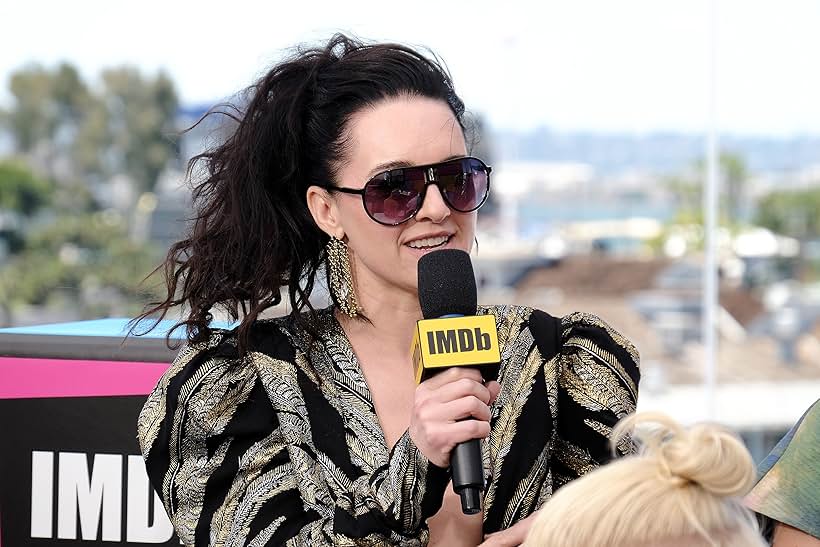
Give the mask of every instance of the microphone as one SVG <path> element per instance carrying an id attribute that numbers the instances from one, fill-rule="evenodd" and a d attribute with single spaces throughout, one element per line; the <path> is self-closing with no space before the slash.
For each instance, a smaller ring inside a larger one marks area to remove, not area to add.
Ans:
<path id="1" fill-rule="evenodd" d="M 418 293 L 424 319 L 417 322 L 412 347 L 414 371 L 417 384 L 437 373 L 450 367 L 459 366 L 478 368 L 485 380 L 493 380 L 497 378 L 500 355 L 495 319 L 492 315 L 477 316 L 477 292 L 472 265 L 468 253 L 455 249 L 445 249 L 426 254 L 418 261 Z M 484 474 L 480 440 L 473 439 L 456 445 L 450 458 L 453 488 L 460 496 L 463 514 L 475 514 L 481 510 L 480 494 L 484 487 Z"/>

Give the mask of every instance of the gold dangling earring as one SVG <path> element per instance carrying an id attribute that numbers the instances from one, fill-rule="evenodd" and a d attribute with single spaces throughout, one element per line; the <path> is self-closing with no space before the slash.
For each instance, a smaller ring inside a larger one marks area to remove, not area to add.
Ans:
<path id="1" fill-rule="evenodd" d="M 341 311 L 351 318 L 355 318 L 362 310 L 359 306 L 355 292 L 355 286 L 350 261 L 348 244 L 332 235 L 326 246 L 326 253 L 330 276 L 330 290 L 333 298 Z"/>

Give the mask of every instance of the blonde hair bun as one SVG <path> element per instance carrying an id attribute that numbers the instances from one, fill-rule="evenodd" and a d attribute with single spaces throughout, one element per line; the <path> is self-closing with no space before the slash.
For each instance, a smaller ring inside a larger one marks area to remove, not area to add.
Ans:
<path id="1" fill-rule="evenodd" d="M 599 547 L 668 546 L 705 547 L 765 547 L 752 513 L 742 505 L 742 496 L 751 488 L 755 475 L 752 459 L 739 437 L 720 426 L 708 423 L 685 427 L 663 414 L 642 412 L 625 418 L 615 426 L 610 439 L 615 447 L 636 440 L 638 454 L 628 455 L 600 467 L 560 488 L 542 507 L 530 530 L 525 546 Z"/>
<path id="2" fill-rule="evenodd" d="M 737 497 L 746 494 L 751 488 L 755 479 L 755 468 L 752 459 L 740 438 L 728 430 L 716 424 L 704 423 L 684 428 L 667 416 L 657 413 L 642 413 L 628 417 L 617 425 L 614 438 L 623 438 L 634 428 L 631 437 L 638 442 L 643 456 L 657 459 L 658 471 L 664 478 L 681 487 L 697 486 L 717 496 L 724 497 Z"/>

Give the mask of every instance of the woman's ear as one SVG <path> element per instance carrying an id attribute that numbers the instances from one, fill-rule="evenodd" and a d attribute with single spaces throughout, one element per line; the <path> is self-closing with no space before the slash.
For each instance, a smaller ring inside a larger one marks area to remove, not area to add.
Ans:
<path id="1" fill-rule="evenodd" d="M 307 205 L 314 220 L 321 230 L 331 236 L 334 236 L 340 239 L 344 236 L 344 230 L 340 222 L 338 207 L 335 200 L 326 189 L 316 185 L 312 185 L 307 189 L 306 196 Z"/>

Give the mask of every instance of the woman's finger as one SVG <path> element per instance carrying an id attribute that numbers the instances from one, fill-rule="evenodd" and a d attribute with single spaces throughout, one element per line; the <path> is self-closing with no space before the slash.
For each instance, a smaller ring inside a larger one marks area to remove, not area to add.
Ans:
<path id="1" fill-rule="evenodd" d="M 457 421 L 472 418 L 484 421 L 489 421 L 491 416 L 489 406 L 480 399 L 473 396 L 468 396 L 446 403 L 441 406 L 443 420 L 452 421 Z"/>
<path id="2" fill-rule="evenodd" d="M 486 404 L 490 405 L 493 404 L 496 400 L 501 391 L 501 387 L 498 382 L 493 380 L 494 381 L 489 381 L 484 384 L 484 387 L 489 391 L 490 395 L 490 401 Z"/>
<path id="3" fill-rule="evenodd" d="M 424 386 L 426 389 L 435 390 L 447 384 L 463 378 L 469 378 L 479 383 L 483 383 L 483 378 L 477 369 L 469 367 L 451 367 L 434 375 L 420 384 L 419 387 Z"/>
<path id="4" fill-rule="evenodd" d="M 490 403 L 492 393 L 485 385 L 470 378 L 461 378 L 443 385 L 433 392 L 430 393 L 430 397 L 438 402 L 445 403 L 469 396 L 476 397 L 486 404 Z"/>

